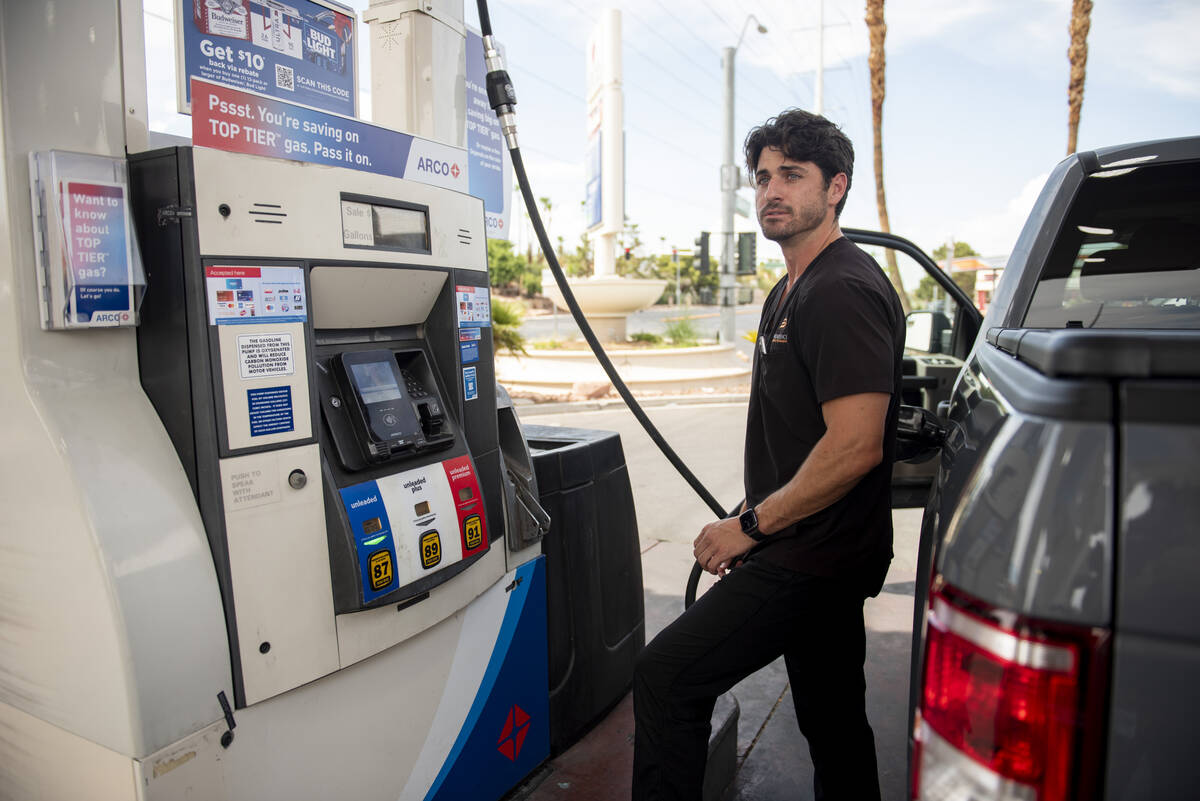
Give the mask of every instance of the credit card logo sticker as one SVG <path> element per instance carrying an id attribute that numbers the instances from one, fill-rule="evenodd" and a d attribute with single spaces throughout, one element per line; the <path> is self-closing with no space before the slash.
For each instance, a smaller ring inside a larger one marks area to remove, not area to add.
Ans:
<path id="1" fill-rule="evenodd" d="M 440 563 L 442 556 L 442 551 L 439 533 L 435 530 L 431 530 L 424 533 L 420 536 L 420 555 L 423 568 L 429 569 Z"/>
<path id="2" fill-rule="evenodd" d="M 368 569 L 371 589 L 375 592 L 386 587 L 392 583 L 394 576 L 394 570 L 391 552 L 387 550 L 381 550 L 370 554 L 368 561 Z"/>
<path id="3" fill-rule="evenodd" d="M 463 529 L 466 545 L 468 550 L 472 550 L 482 545 L 483 528 L 481 519 L 478 514 L 472 514 L 464 519 L 463 524 Z"/>

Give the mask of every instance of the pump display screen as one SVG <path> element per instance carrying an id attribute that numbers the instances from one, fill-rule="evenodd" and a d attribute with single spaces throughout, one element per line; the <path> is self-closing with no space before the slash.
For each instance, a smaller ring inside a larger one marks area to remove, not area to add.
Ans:
<path id="1" fill-rule="evenodd" d="M 364 404 L 372 404 L 400 399 L 402 395 L 390 364 L 386 362 L 368 362 L 349 365 L 356 386 Z"/>
<path id="2" fill-rule="evenodd" d="M 343 245 L 353 247 L 430 253 L 429 217 L 427 209 L 353 200 L 343 198 L 341 202 L 343 237 Z"/>

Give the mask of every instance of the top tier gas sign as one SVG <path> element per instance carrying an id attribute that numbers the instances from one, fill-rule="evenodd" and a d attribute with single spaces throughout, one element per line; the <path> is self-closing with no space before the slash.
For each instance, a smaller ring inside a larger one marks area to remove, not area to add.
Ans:
<path id="1" fill-rule="evenodd" d="M 190 112 L 190 77 L 194 77 L 347 116 L 356 116 L 357 94 L 354 12 L 345 6 L 323 0 L 181 0 L 177 21 L 182 67 L 179 71 L 181 111 Z"/>

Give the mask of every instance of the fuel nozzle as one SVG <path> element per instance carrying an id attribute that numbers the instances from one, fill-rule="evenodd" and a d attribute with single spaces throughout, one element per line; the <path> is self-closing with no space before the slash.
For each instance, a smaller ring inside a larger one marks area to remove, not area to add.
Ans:
<path id="1" fill-rule="evenodd" d="M 508 149 L 514 149 L 518 147 L 516 128 L 515 106 L 516 102 L 515 93 L 510 77 L 504 68 L 503 58 L 491 35 L 484 35 L 483 40 L 485 55 L 485 63 L 487 71 L 486 85 L 489 101 L 498 118 Z"/>

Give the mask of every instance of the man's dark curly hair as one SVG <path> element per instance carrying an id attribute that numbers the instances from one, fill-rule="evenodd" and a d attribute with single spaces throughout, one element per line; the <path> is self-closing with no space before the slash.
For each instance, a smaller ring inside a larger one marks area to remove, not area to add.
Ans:
<path id="1" fill-rule="evenodd" d="M 835 208 L 835 216 L 839 216 L 845 204 L 852 178 L 854 154 L 851 142 L 836 124 L 819 115 L 793 108 L 785 111 L 750 131 L 746 138 L 743 150 L 752 184 L 762 150 L 777 147 L 786 157 L 799 161 L 813 162 L 821 169 L 826 189 L 835 175 L 843 172 L 847 178 L 846 193 Z"/>

